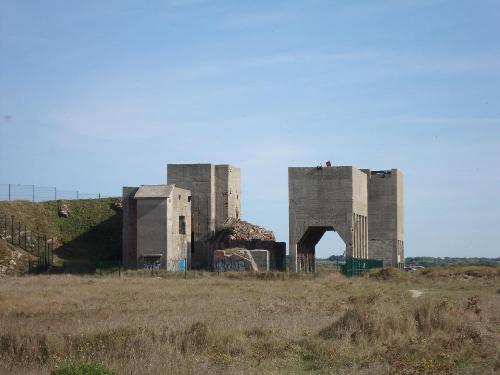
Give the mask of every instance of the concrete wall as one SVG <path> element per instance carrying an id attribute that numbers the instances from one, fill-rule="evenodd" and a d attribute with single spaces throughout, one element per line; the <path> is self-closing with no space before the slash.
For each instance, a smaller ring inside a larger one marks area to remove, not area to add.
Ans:
<path id="1" fill-rule="evenodd" d="M 133 269 L 137 267 L 137 205 L 134 196 L 138 189 L 138 187 L 123 187 L 122 192 L 123 213 L 122 234 L 122 263 L 125 268 L 131 268 Z"/>
<path id="2" fill-rule="evenodd" d="M 286 271 L 286 242 L 267 241 L 259 240 L 229 240 L 227 239 L 220 242 L 214 242 L 213 245 L 215 250 L 221 250 L 233 248 L 243 248 L 249 250 L 261 249 L 269 251 L 269 271 Z"/>
<path id="3" fill-rule="evenodd" d="M 141 257 L 161 254 L 161 267 L 165 267 L 167 255 L 167 198 L 150 198 L 146 199 L 137 199 L 137 256 L 140 261 Z"/>
<path id="4" fill-rule="evenodd" d="M 270 255 L 268 250 L 260 249 L 254 249 L 256 250 L 251 250 L 249 251 L 253 259 L 257 266 L 259 272 L 266 272 L 270 270 Z"/>
<path id="5" fill-rule="evenodd" d="M 191 250 L 191 267 L 196 268 L 209 268 L 211 264 L 212 258 L 208 241 L 213 235 L 215 231 L 215 167 L 211 164 L 168 164 L 167 169 L 167 180 L 169 184 L 175 184 L 178 188 L 186 189 L 191 191 L 191 210 L 192 214 L 191 229 L 191 238 L 193 242 Z"/>
<path id="6" fill-rule="evenodd" d="M 384 266 L 397 266 L 398 263 L 404 261 L 404 219 L 403 214 L 404 210 L 403 193 L 403 174 L 395 168 L 389 171 L 371 171 L 369 175 L 368 185 L 369 197 L 369 244 L 370 258 L 379 259 L 384 260 Z"/>
<path id="7" fill-rule="evenodd" d="M 190 190 L 192 197 L 191 213 L 192 217 L 192 241 L 191 264 L 193 268 L 201 268 L 210 269 L 213 264 L 213 251 L 209 242 L 216 230 L 221 229 L 228 217 L 240 217 L 241 213 L 240 196 L 240 169 L 229 165 L 195 164 L 167 164 L 167 179 L 169 184 L 175 184 L 177 187 Z"/>
<path id="8" fill-rule="evenodd" d="M 191 191 L 175 187 L 168 201 L 167 212 L 167 239 L 168 247 L 166 263 L 167 270 L 175 271 L 179 271 L 179 260 L 183 259 L 187 259 L 188 269 L 191 261 Z M 180 219 L 184 216 L 184 234 L 181 232 Z"/>
<path id="9" fill-rule="evenodd" d="M 346 255 L 362 258 L 366 258 L 368 253 L 368 227 L 367 223 L 368 205 L 367 178 L 366 174 L 356 168 L 350 167 L 289 167 L 289 226 L 291 271 L 315 271 L 315 246 L 327 230 L 336 230 L 346 244 Z"/>
<path id="10" fill-rule="evenodd" d="M 216 230 L 222 229 L 224 224 L 228 218 L 240 218 L 241 212 L 240 197 L 241 173 L 240 169 L 230 165 L 215 165 L 215 178 L 216 182 L 215 186 L 216 190 Z"/>
<path id="11" fill-rule="evenodd" d="M 228 205 L 228 211 L 227 216 L 233 218 L 241 218 L 241 169 L 233 166 L 229 166 L 228 181 L 229 188 Z"/>
<path id="12" fill-rule="evenodd" d="M 124 266 L 128 268 L 143 267 L 144 257 L 161 256 L 159 265 L 173 271 L 179 269 L 179 259 L 186 259 L 189 266 L 191 243 L 191 194 L 189 190 L 161 185 L 150 185 L 141 188 L 140 193 L 138 187 L 123 187 L 123 238 L 122 257 Z M 179 219 L 183 215 L 185 222 L 185 234 L 180 233 Z"/>

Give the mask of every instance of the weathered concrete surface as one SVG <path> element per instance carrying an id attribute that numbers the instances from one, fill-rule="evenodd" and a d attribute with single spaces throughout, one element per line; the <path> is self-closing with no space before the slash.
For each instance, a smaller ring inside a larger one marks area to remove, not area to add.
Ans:
<path id="1" fill-rule="evenodd" d="M 396 266 L 400 263 L 404 262 L 404 213 L 403 190 L 403 174 L 397 169 L 383 171 L 368 171 L 369 217 L 369 244 L 370 258 L 379 259 L 384 260 L 384 266 Z"/>
<path id="2" fill-rule="evenodd" d="M 249 250 L 250 253 L 257 267 L 257 271 L 266 272 L 270 270 L 270 266 L 269 262 L 270 262 L 269 252 L 268 250 L 260 249 L 256 249 L 254 250 Z"/>
<path id="3" fill-rule="evenodd" d="M 242 250 L 233 251 L 228 254 L 223 250 L 218 250 L 214 251 L 214 270 L 218 272 L 226 272 L 257 271 L 258 267 L 250 254 L 248 250 L 240 249 Z"/>
<path id="4" fill-rule="evenodd" d="M 236 271 L 256 271 L 265 272 L 269 271 L 269 251 L 260 249 L 252 250 L 233 248 L 234 249 L 222 250 L 218 250 L 214 251 L 214 269 L 219 272 Z"/>
<path id="5" fill-rule="evenodd" d="M 199 268 L 210 269 L 213 264 L 213 250 L 209 241 L 214 235 L 216 230 L 222 228 L 225 221 L 229 218 L 237 218 L 241 215 L 240 194 L 240 169 L 233 166 L 227 165 L 197 164 L 167 164 L 167 179 L 169 184 L 175 184 L 179 187 L 190 190 L 192 195 L 191 201 L 192 223 L 191 237 L 192 241 L 191 256 L 191 264 L 193 268 Z"/>
<path id="6" fill-rule="evenodd" d="M 161 267 L 165 267 L 165 261 L 167 250 L 167 198 L 145 198 L 141 197 L 137 199 L 137 255 L 139 266 L 144 258 L 158 258 L 161 264 Z"/>
<path id="7" fill-rule="evenodd" d="M 123 187 L 122 192 L 123 217 L 122 234 L 122 263 L 124 267 L 134 269 L 138 267 L 137 260 L 137 202 L 134 198 L 135 193 L 138 191 L 139 187 Z"/>
<path id="8" fill-rule="evenodd" d="M 168 164 L 167 169 L 167 182 L 191 191 L 191 210 L 192 214 L 191 225 L 191 239 L 192 243 L 191 252 L 191 268 L 209 268 L 211 256 L 208 241 L 215 232 L 215 166 L 211 164 Z"/>
<path id="9" fill-rule="evenodd" d="M 191 254 L 191 216 L 191 191 L 175 187 L 167 201 L 167 248 L 166 269 L 172 271 L 179 271 L 179 262 L 182 258 L 187 260 L 187 267 L 190 268 Z"/>
<path id="10" fill-rule="evenodd" d="M 211 241 L 212 246 L 216 250 L 222 250 L 232 248 L 240 248 L 250 250 L 266 250 L 269 254 L 269 271 L 285 271 L 286 251 L 286 242 L 276 242 L 275 237 L 273 232 L 267 229 L 242 220 L 234 219 L 230 219 L 225 223 L 224 228 L 218 231 Z"/>
<path id="11" fill-rule="evenodd" d="M 216 230 L 222 229 L 225 223 L 228 218 L 239 218 L 241 214 L 240 194 L 241 174 L 240 169 L 229 165 L 215 165 L 215 180 L 216 178 L 215 191 L 216 201 L 215 226 Z"/>
<path id="12" fill-rule="evenodd" d="M 125 267 L 132 268 L 141 267 L 147 261 L 158 261 L 161 267 L 165 267 L 169 270 L 178 270 L 179 260 L 187 258 L 189 265 L 189 258 L 191 223 L 191 208 L 190 199 L 191 193 L 187 190 L 178 188 L 173 185 L 144 185 L 140 187 L 124 187 L 123 192 L 123 262 Z"/>
<path id="13" fill-rule="evenodd" d="M 339 167 L 290 167 L 288 171 L 289 175 L 289 223 L 290 269 L 294 271 L 302 271 L 311 272 L 315 271 L 315 246 L 326 231 L 333 230 L 337 232 L 346 244 L 346 255 L 359 258 L 368 258 L 368 204 L 367 175 L 361 170 L 348 166 Z"/>

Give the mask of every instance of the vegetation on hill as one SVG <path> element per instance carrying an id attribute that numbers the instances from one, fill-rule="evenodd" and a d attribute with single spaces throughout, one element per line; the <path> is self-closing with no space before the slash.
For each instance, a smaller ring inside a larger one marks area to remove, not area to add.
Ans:
<path id="1" fill-rule="evenodd" d="M 121 256 L 121 232 L 122 218 L 121 209 L 113 208 L 117 198 L 104 198 L 103 199 L 65 200 L 41 202 L 17 201 L 0 201 L 0 221 L 9 223 L 11 215 L 27 225 L 31 230 L 46 234 L 50 238 L 54 238 L 55 246 L 56 263 L 66 260 L 119 260 Z M 66 218 L 58 216 L 59 208 L 66 204 L 70 216 Z"/>

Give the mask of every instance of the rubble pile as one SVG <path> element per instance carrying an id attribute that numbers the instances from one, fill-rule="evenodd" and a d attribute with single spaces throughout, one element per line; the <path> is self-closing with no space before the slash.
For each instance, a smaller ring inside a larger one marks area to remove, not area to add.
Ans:
<path id="1" fill-rule="evenodd" d="M 59 207 L 58 212 L 58 216 L 62 218 L 68 218 L 70 213 L 69 214 L 69 209 L 67 205 L 65 204 L 63 204 L 63 205 Z"/>
<path id="2" fill-rule="evenodd" d="M 229 225 L 227 229 L 229 233 L 229 240 L 245 240 L 247 241 L 252 240 L 275 241 L 275 237 L 273 232 L 264 228 L 242 220 L 236 220 Z"/>
<path id="3" fill-rule="evenodd" d="M 28 263 L 30 255 L 24 252 L 5 242 L 0 242 L 0 276 L 7 274 L 12 274 L 23 273 L 27 272 L 28 268 Z"/>

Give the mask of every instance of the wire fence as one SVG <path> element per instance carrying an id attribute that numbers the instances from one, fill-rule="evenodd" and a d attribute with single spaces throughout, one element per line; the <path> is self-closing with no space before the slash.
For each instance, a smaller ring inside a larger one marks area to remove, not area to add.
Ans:
<path id="1" fill-rule="evenodd" d="M 101 199 L 101 193 L 87 193 L 76 190 L 61 190 L 54 187 L 49 187 L 33 185 L 7 184 L 0 184 L 0 201 L 26 200 L 35 202 L 55 200 L 67 200 L 90 199 Z"/>
<path id="2" fill-rule="evenodd" d="M 349 277 L 354 276 L 359 276 L 364 274 L 365 272 L 375 268 L 383 268 L 383 261 L 376 259 L 365 259 L 349 257 L 346 257 L 345 263 L 341 267 L 341 273 Z"/>
<path id="3" fill-rule="evenodd" d="M 28 253 L 28 272 L 48 270 L 53 263 L 54 239 L 49 237 L 45 234 L 40 233 L 29 228 L 26 224 L 15 218 L 15 216 L 9 216 L 5 214 L 0 214 L 0 238 L 22 249 Z"/>

